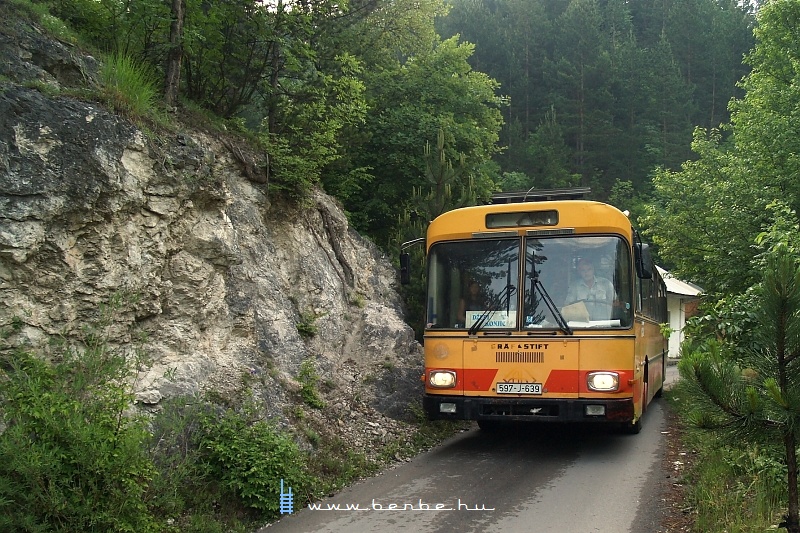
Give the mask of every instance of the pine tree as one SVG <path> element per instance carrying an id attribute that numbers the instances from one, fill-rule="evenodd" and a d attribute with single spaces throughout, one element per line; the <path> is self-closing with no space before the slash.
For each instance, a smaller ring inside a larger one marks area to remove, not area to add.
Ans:
<path id="1" fill-rule="evenodd" d="M 788 499 L 788 512 L 782 525 L 790 533 L 800 533 L 800 506 L 798 502 L 798 478 L 797 447 L 800 434 L 800 304 L 800 270 L 797 257 L 790 247 L 779 243 L 766 254 L 763 282 L 755 288 L 757 307 L 753 310 L 757 325 L 751 330 L 751 337 L 736 360 L 723 356 L 721 350 L 688 355 L 679 365 L 680 373 L 697 408 L 693 418 L 699 426 L 721 431 L 739 443 L 777 441 L 783 444 L 787 469 Z"/>

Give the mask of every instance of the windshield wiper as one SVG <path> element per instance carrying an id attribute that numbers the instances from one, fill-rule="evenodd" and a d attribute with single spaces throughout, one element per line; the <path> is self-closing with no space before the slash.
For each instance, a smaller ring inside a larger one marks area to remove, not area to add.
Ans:
<path id="1" fill-rule="evenodd" d="M 538 271 L 536 269 L 535 264 L 533 264 L 532 269 L 533 273 L 531 277 L 532 285 L 533 285 L 532 290 L 537 290 L 541 296 L 547 307 L 551 312 L 555 318 L 558 325 L 561 331 L 568 335 L 572 335 L 574 333 L 557 307 L 539 279 Z"/>
<path id="2" fill-rule="evenodd" d="M 499 311 L 502 306 L 505 305 L 507 314 L 510 310 L 510 304 L 511 298 L 516 292 L 516 287 L 508 283 L 503 290 L 495 296 L 489 306 L 483 312 L 473 324 L 468 331 L 468 335 L 475 335 L 483 326 L 487 321 L 493 312 Z"/>

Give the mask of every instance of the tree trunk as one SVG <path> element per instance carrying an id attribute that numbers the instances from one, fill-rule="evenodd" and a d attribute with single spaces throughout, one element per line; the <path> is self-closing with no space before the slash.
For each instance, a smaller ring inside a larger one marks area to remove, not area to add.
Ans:
<path id="1" fill-rule="evenodd" d="M 170 41 L 170 45 L 167 60 L 165 80 L 165 101 L 168 106 L 175 106 L 178 99 L 180 80 L 181 64 L 183 52 L 182 38 L 186 7 L 185 0 L 172 0 L 171 10 Z"/>
<path id="2" fill-rule="evenodd" d="M 793 431 L 789 430 L 784 436 L 784 440 L 788 473 L 788 511 L 784 522 L 780 525 L 786 528 L 789 533 L 800 533 L 800 508 L 798 494 L 798 473 L 796 447 L 797 446 L 796 437 Z"/>
<path id="3" fill-rule="evenodd" d="M 784 521 L 780 526 L 787 529 L 788 533 L 800 533 L 800 505 L 798 495 L 797 439 L 794 428 L 790 425 L 785 431 L 783 437 L 787 469 L 788 493 L 788 510 Z M 777 317 L 776 334 L 776 351 L 778 366 L 778 381 L 781 395 L 787 398 L 789 387 L 787 362 L 787 332 L 789 328 L 789 321 L 794 311 L 789 306 L 789 295 L 783 291 L 787 287 L 779 282 L 778 296 L 780 300 L 779 312 Z"/>

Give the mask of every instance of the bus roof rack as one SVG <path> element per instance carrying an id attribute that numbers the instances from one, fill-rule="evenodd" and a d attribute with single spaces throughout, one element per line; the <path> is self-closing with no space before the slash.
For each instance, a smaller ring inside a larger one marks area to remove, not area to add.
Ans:
<path id="1" fill-rule="evenodd" d="M 574 200 L 585 199 L 591 192 L 591 187 L 580 187 L 576 188 L 544 189 L 535 190 L 533 188 L 526 191 L 517 191 L 496 193 L 492 195 L 490 204 L 502 204 L 526 202 L 536 202 L 554 200 Z"/>

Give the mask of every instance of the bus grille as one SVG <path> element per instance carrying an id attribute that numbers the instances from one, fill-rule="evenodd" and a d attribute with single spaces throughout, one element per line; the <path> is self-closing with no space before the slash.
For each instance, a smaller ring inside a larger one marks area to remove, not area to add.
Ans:
<path id="1" fill-rule="evenodd" d="M 544 352 L 522 351 L 501 351 L 496 353 L 496 362 L 501 363 L 507 363 L 511 362 L 522 363 L 544 363 Z"/>
<path id="2" fill-rule="evenodd" d="M 508 403 L 502 404 L 486 404 L 482 406 L 480 415 L 499 416 L 517 416 L 533 418 L 557 418 L 561 415 L 559 404 L 545 404 L 539 405 Z"/>

